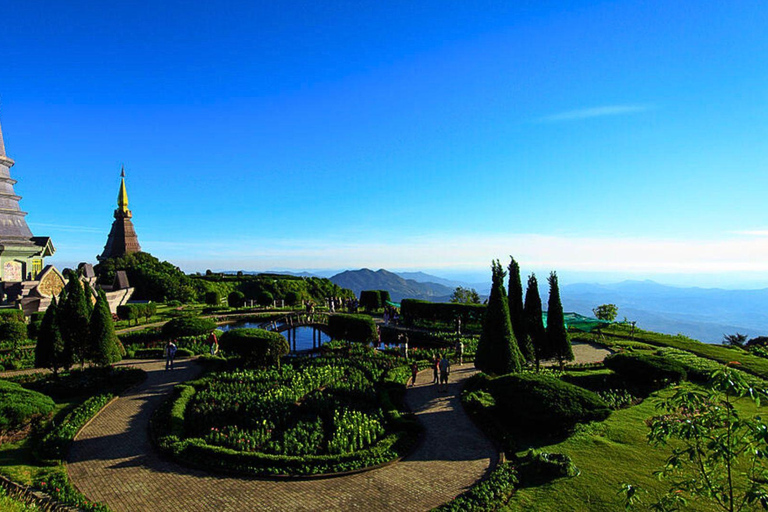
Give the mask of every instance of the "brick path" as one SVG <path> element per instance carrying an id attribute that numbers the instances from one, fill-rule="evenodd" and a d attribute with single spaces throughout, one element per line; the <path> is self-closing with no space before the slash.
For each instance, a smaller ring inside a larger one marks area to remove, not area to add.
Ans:
<path id="1" fill-rule="evenodd" d="M 114 511 L 166 511 L 343 510 L 428 510 L 458 495 L 483 476 L 496 461 L 497 452 L 463 413 L 459 399 L 460 382 L 472 374 L 472 366 L 454 367 L 448 393 L 439 393 L 431 383 L 431 371 L 420 373 L 415 388 L 409 388 L 406 400 L 426 429 L 425 439 L 411 456 L 398 463 L 379 469 L 345 477 L 299 481 L 274 481 L 225 477 L 192 470 L 160 458 L 149 445 L 147 427 L 152 411 L 161 403 L 174 384 L 194 377 L 198 370 L 193 361 L 182 361 L 174 372 L 163 372 L 163 362 L 152 361 L 136 364 L 149 373 L 144 384 L 110 404 L 79 434 L 72 447 L 67 466 L 71 481 L 89 498 L 107 503 Z"/>

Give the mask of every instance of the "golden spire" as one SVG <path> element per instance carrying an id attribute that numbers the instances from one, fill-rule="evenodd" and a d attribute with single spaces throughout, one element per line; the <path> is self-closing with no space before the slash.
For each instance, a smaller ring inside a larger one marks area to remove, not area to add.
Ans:
<path id="1" fill-rule="evenodd" d="M 122 166 L 121 171 L 121 183 L 119 192 L 118 197 L 118 208 L 121 212 L 126 213 L 128 212 L 128 199 L 127 192 L 124 179 L 125 175 L 124 166 Z"/>

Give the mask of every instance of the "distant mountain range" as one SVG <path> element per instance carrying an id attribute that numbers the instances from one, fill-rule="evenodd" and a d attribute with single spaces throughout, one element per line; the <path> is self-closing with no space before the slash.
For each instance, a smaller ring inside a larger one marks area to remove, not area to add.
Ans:
<path id="1" fill-rule="evenodd" d="M 406 279 L 402 276 L 383 269 L 376 271 L 368 269 L 362 269 L 353 271 L 345 271 L 330 277 L 331 281 L 341 287 L 350 289 L 357 295 L 363 290 L 388 290 L 393 301 L 398 302 L 405 298 L 410 298 L 443 302 L 449 300 L 456 286 L 452 286 L 431 281 L 421 282 L 414 279 Z M 432 277 L 422 273 L 415 273 L 421 278 Z M 447 283 L 451 281 L 435 277 L 435 279 Z"/>

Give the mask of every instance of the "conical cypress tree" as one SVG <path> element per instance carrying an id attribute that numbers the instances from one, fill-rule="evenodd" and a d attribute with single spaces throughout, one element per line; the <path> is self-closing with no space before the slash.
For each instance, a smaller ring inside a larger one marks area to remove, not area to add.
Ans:
<path id="1" fill-rule="evenodd" d="M 119 341 L 115 333 L 112 317 L 106 298 L 103 292 L 99 292 L 97 300 L 91 316 L 89 327 L 91 351 L 94 362 L 101 366 L 107 366 L 121 360 L 121 355 L 119 347 Z"/>
<path id="2" fill-rule="evenodd" d="M 552 271 L 548 279 L 550 288 L 547 317 L 547 327 L 546 332 L 549 345 L 554 355 L 558 360 L 562 369 L 564 361 L 569 361 L 574 359 L 574 355 L 565 325 L 562 305 L 560 297 L 557 275 Z"/>
<path id="3" fill-rule="evenodd" d="M 505 274 L 499 262 L 492 262 L 492 287 L 485 314 L 482 331 L 476 355 L 476 367 L 484 372 L 497 375 L 520 371 L 524 363 L 524 359 L 520 351 L 514 336 L 509 315 L 509 309 L 503 283 Z"/>
<path id="4" fill-rule="evenodd" d="M 71 366 L 71 354 L 68 352 L 61 334 L 58 317 L 58 308 L 55 297 L 45 313 L 38 334 L 38 340 L 35 349 L 35 368 L 50 368 L 56 378 L 59 368 L 67 368 Z"/>
<path id="5" fill-rule="evenodd" d="M 65 297 L 61 302 L 58 313 L 62 336 L 67 347 L 76 362 L 83 364 L 89 356 L 90 339 L 88 333 L 88 326 L 90 319 L 91 306 L 79 279 L 76 274 L 71 273 L 65 289 L 66 293 Z"/>
<path id="6" fill-rule="evenodd" d="M 549 353 L 547 342 L 546 333 L 543 325 L 541 299 L 539 294 L 537 281 L 535 274 L 531 274 L 528 279 L 524 308 L 524 313 L 526 321 L 526 332 L 533 346 L 535 355 L 537 370 L 540 361 L 552 357 Z"/>
<path id="7" fill-rule="evenodd" d="M 511 324 L 516 339 L 523 355 L 527 361 L 535 361 L 535 356 L 534 350 L 526 331 L 522 286 L 520 276 L 520 269 L 518 264 L 512 256 L 509 267 L 508 300 Z"/>

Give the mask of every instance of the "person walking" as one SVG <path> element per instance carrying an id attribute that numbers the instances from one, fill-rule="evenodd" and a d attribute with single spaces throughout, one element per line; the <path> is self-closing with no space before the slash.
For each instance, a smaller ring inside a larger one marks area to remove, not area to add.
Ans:
<path id="1" fill-rule="evenodd" d="M 450 370 L 450 363 L 445 354 L 443 354 L 442 358 L 439 362 L 440 374 L 440 387 L 442 391 L 448 391 L 448 377 Z"/>
<path id="2" fill-rule="evenodd" d="M 412 378 L 411 382 L 410 387 L 413 387 L 415 384 L 418 372 L 419 371 L 417 361 L 416 363 L 415 359 L 411 366 Z"/>
<path id="3" fill-rule="evenodd" d="M 432 360 L 433 378 L 433 384 L 438 384 L 439 382 L 439 367 L 440 359 L 436 353 Z"/>
<path id="4" fill-rule="evenodd" d="M 173 370 L 173 364 L 177 349 L 177 345 L 171 340 L 169 340 L 165 348 L 166 364 L 165 371 Z"/>
<path id="5" fill-rule="evenodd" d="M 456 345 L 456 350 L 459 363 L 460 366 L 463 365 L 463 359 L 464 345 L 460 338 Z"/>

